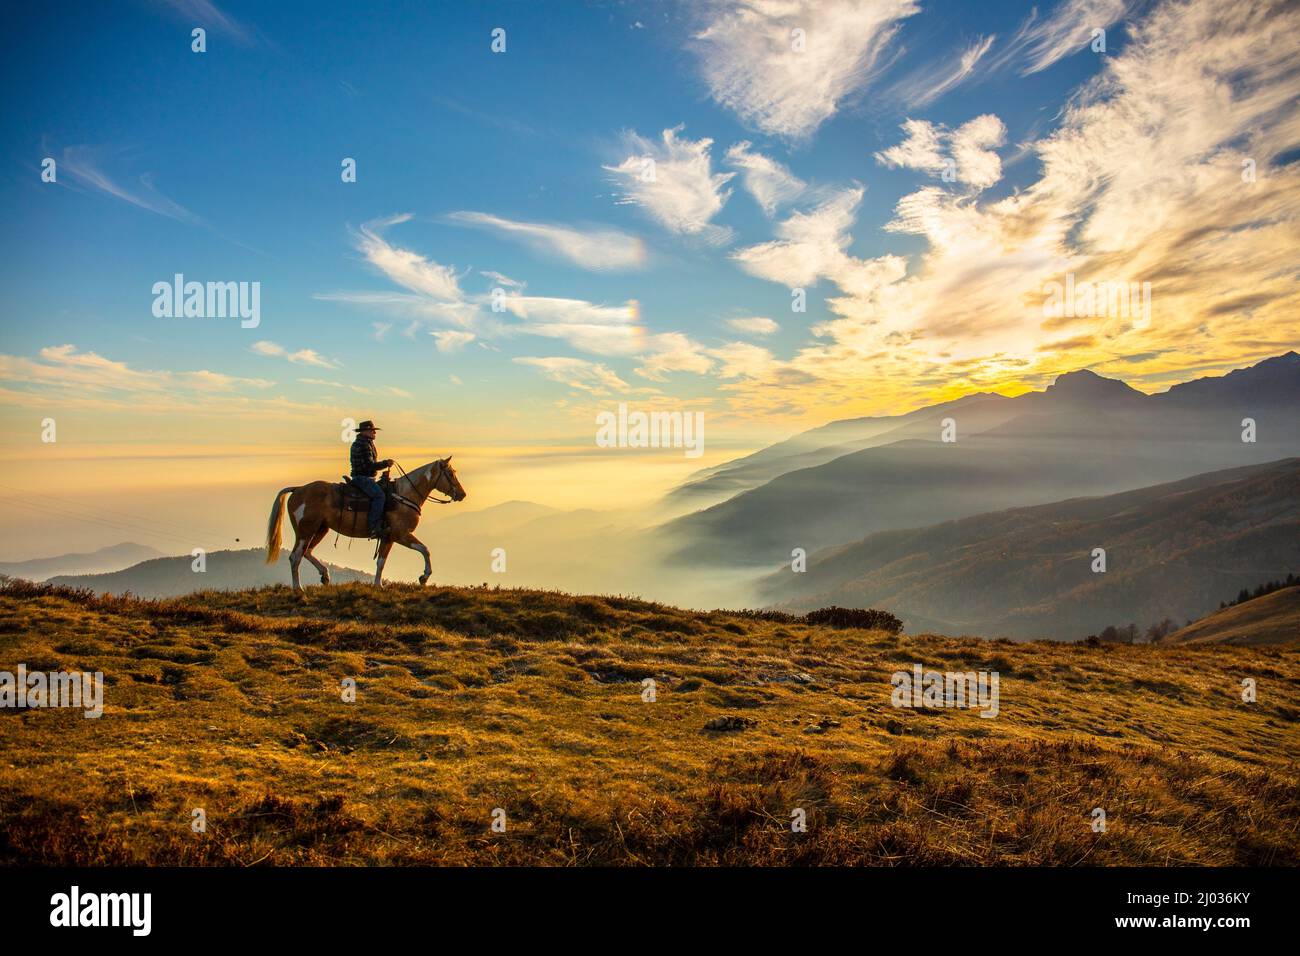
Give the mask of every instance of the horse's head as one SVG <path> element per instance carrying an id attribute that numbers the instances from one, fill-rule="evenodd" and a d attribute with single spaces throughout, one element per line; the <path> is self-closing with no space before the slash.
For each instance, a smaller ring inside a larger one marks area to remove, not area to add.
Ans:
<path id="1" fill-rule="evenodd" d="M 439 461 L 438 477 L 435 482 L 434 487 L 448 496 L 454 501 L 458 502 L 464 500 L 467 494 L 460 482 L 455 471 L 450 465 L 451 457 Z"/>

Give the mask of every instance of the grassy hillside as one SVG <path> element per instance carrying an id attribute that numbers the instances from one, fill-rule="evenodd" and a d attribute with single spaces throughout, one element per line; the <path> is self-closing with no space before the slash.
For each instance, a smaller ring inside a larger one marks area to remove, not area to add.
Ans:
<path id="1" fill-rule="evenodd" d="M 1251 645 L 1288 643 L 1300 641 L 1300 586 L 1287 588 L 1235 605 L 1217 611 L 1169 636 L 1167 644 L 1221 643 Z"/>
<path id="2" fill-rule="evenodd" d="M 764 580 L 763 600 L 783 606 L 810 608 L 832 604 L 887 607 L 913 628 L 1017 637 L 1081 638 L 1108 625 L 1136 622 L 1141 628 L 1168 617 L 1179 622 L 1211 612 L 1221 597 L 1259 582 L 1263 568 L 1284 571 L 1300 564 L 1300 457 L 1267 464 L 1237 468 L 1123 493 L 996 512 L 911 530 L 875 533 L 852 545 L 812 555 L 806 573 L 777 572 Z M 1100 546 L 1108 552 L 1106 573 L 1092 571 L 1092 550 Z"/>
<path id="3" fill-rule="evenodd" d="M 1295 746 L 1300 715 L 1300 648 L 1109 646 L 992 642 L 813 627 L 727 612 L 695 613 L 629 599 L 528 591 L 348 585 L 294 595 L 283 586 L 149 603 L 19 583 L 0 588 L 0 669 L 101 669 L 107 681 L 105 715 L 96 721 L 69 710 L 0 710 L 0 862 L 113 864 L 1042 864 L 1299 864 L 1300 777 Z M 942 670 L 996 670 L 1001 676 L 1000 715 L 986 720 L 971 711 L 891 707 L 889 676 L 916 663 Z M 1240 701 L 1242 678 L 1258 681 L 1258 703 Z M 340 680 L 357 679 L 357 702 L 342 702 Z M 789 830 L 794 808 L 807 811 L 808 833 Z M 207 833 L 191 832 L 192 809 L 206 811 Z M 1091 829 L 1094 807 L 1107 810 L 1107 832 Z M 495 807 L 506 811 L 506 833 L 489 829 Z M 658 682 L 655 702 L 641 700 L 645 676 Z"/>

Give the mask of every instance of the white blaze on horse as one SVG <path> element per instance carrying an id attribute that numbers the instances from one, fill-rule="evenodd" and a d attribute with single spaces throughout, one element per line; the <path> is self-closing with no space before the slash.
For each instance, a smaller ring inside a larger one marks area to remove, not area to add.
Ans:
<path id="1" fill-rule="evenodd" d="M 311 553 L 330 530 L 351 538 L 369 538 L 366 507 L 353 511 L 344 504 L 344 483 L 317 481 L 305 485 L 283 488 L 275 498 L 269 520 L 267 542 L 267 564 L 275 563 L 281 551 L 281 529 L 286 504 L 296 539 L 290 558 L 293 588 L 300 591 L 299 566 L 304 556 L 319 571 L 322 584 L 330 584 L 328 568 Z M 427 548 L 413 533 L 420 519 L 422 506 L 434 491 L 444 493 L 450 501 L 461 502 L 467 494 L 450 464 L 451 456 L 420 467 L 390 485 L 386 529 L 378 549 L 374 583 L 380 586 L 384 564 L 394 542 L 423 554 L 425 567 L 418 581 L 424 585 L 432 574 L 431 557 Z"/>

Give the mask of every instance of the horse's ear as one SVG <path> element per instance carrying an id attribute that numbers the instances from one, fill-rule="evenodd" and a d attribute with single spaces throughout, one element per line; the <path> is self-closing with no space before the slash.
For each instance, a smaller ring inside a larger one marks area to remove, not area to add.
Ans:
<path id="1" fill-rule="evenodd" d="M 446 459 L 442 460 L 444 465 L 449 465 L 451 460 L 452 456 L 449 455 Z"/>

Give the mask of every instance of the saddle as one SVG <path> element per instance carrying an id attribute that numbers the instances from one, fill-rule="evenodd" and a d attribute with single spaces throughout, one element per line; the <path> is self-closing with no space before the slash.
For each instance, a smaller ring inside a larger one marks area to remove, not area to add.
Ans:
<path id="1" fill-rule="evenodd" d="M 335 485 L 341 494 L 343 511 L 368 513 L 370 499 L 365 493 L 352 484 L 351 477 L 344 475 L 341 483 Z M 392 484 L 386 475 L 377 480 L 379 485 L 385 494 L 385 512 L 393 510 L 397 507 L 397 502 L 393 495 Z"/>

